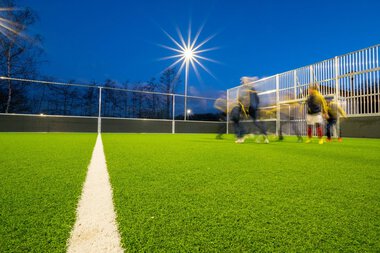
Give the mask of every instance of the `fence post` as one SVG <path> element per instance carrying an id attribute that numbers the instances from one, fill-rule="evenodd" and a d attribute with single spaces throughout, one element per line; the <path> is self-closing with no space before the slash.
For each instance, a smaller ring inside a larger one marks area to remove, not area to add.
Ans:
<path id="1" fill-rule="evenodd" d="M 335 64 L 335 94 L 336 102 L 339 106 L 340 89 L 339 76 L 339 60 L 338 56 L 335 56 L 334 62 Z M 340 132 L 340 121 L 339 117 L 337 117 L 337 121 L 336 126 L 337 134 L 340 138 L 339 134 Z"/>
<path id="2" fill-rule="evenodd" d="M 186 78 L 185 83 L 186 81 L 185 88 L 184 103 L 184 121 L 188 120 L 187 119 L 187 113 L 188 115 L 187 110 L 187 75 Z"/>
<path id="3" fill-rule="evenodd" d="M 279 131 L 281 122 L 280 106 L 279 101 L 279 74 L 276 74 L 276 135 L 279 135 Z"/>
<path id="4" fill-rule="evenodd" d="M 293 106 L 293 122 L 290 121 L 290 124 L 293 124 L 297 126 L 295 127 L 299 129 L 299 120 L 298 122 L 299 116 L 299 109 L 295 109 L 298 107 L 294 105 Z M 297 86 L 298 80 L 297 73 L 297 69 L 293 71 L 294 85 L 294 100 L 297 100 Z M 297 134 L 293 131 L 294 133 L 292 134 Z M 302 96 L 303 95 L 299 96 L 302 97 Z M 291 127 L 288 128 L 291 129 Z M 289 114 L 290 116 L 290 113 Z"/>
<path id="5" fill-rule="evenodd" d="M 294 82 L 294 98 L 296 101 L 297 97 L 297 70 L 294 70 L 293 74 Z"/>
<path id="6" fill-rule="evenodd" d="M 226 134 L 229 134 L 229 91 L 227 88 L 226 95 Z"/>
<path id="7" fill-rule="evenodd" d="M 313 85 L 313 83 L 317 80 L 314 80 L 313 65 L 310 65 L 309 69 L 310 73 L 310 82 L 309 86 L 312 85 Z"/>
<path id="8" fill-rule="evenodd" d="M 175 96 L 173 93 L 172 98 L 173 96 L 172 103 L 172 134 L 175 134 Z"/>
<path id="9" fill-rule="evenodd" d="M 98 104 L 99 102 L 98 115 L 98 134 L 102 133 L 101 132 L 101 113 L 102 97 L 102 87 L 97 88 L 99 89 L 99 100 Z"/>

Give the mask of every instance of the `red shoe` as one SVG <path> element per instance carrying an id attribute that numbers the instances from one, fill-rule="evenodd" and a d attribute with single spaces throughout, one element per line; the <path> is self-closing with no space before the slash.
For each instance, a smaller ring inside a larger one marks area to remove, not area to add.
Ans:
<path id="1" fill-rule="evenodd" d="M 338 142 L 342 142 L 342 138 L 338 138 Z"/>

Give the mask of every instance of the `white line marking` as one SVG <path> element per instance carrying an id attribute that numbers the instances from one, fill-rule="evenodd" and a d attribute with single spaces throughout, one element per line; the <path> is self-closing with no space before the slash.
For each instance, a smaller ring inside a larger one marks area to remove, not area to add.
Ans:
<path id="1" fill-rule="evenodd" d="M 124 252 L 121 246 L 119 233 L 117 228 L 116 217 L 113 205 L 112 196 L 112 189 L 110 184 L 102 142 L 101 135 L 99 134 L 95 145 L 82 193 L 77 209 L 77 214 L 76 221 L 69 240 L 67 252 L 70 253 L 78 252 L 82 253 L 91 252 Z"/>

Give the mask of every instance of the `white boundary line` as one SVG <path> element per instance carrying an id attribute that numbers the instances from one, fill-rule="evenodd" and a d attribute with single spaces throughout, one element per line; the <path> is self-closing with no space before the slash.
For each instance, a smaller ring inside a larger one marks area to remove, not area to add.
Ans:
<path id="1" fill-rule="evenodd" d="M 94 148 L 80 200 L 78 204 L 76 221 L 70 236 L 68 243 L 67 252 L 70 253 L 78 252 L 82 253 L 91 252 L 124 252 L 120 242 L 120 235 L 117 228 L 116 217 L 113 204 L 112 195 L 112 189 L 110 184 L 102 142 L 101 135 L 99 134 Z"/>

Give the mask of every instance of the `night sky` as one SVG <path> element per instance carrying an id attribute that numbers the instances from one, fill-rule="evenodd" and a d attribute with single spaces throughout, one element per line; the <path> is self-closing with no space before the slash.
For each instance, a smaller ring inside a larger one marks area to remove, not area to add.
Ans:
<path id="1" fill-rule="evenodd" d="M 205 24 L 199 42 L 214 34 L 214 38 L 201 48 L 220 47 L 216 51 L 205 52 L 203 56 L 219 61 L 220 64 L 202 61 L 216 78 L 201 70 L 201 82 L 191 71 L 189 82 L 189 91 L 190 95 L 215 96 L 219 91 L 238 85 L 241 76 L 254 76 L 263 77 L 272 75 L 376 44 L 380 43 L 380 1 L 370 0 L 351 1 L 347 0 L 281 1 L 207 0 L 179 1 L 169 0 L 137 0 L 133 1 L 117 0 L 71 0 L 59 1 L 37 0 L 21 0 L 16 3 L 22 6 L 29 6 L 38 13 L 39 20 L 29 32 L 41 34 L 43 38 L 44 58 L 48 62 L 42 65 L 43 74 L 56 77 L 60 82 L 74 79 L 78 82 L 87 83 L 94 80 L 100 82 L 109 78 L 121 83 L 127 80 L 132 82 L 146 81 L 153 77 L 158 78 L 161 72 L 173 62 L 173 60 L 160 61 L 157 59 L 175 54 L 157 44 L 175 47 L 174 43 L 162 32 L 161 27 L 178 40 L 176 29 L 177 25 L 185 35 L 191 21 L 193 36 L 200 25 Z M 178 90 L 182 94 L 183 87 Z"/>

